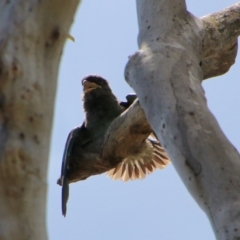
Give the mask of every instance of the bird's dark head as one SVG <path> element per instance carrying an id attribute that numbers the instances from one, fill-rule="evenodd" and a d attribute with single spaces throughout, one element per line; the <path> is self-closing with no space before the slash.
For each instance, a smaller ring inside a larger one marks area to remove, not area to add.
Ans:
<path id="1" fill-rule="evenodd" d="M 96 75 L 91 75 L 84 77 L 82 81 L 83 91 L 83 104 L 85 112 L 90 112 L 95 111 L 93 112 L 99 113 L 103 112 L 102 108 L 106 110 L 108 107 L 111 112 L 114 108 L 115 107 L 113 106 L 118 107 L 118 102 L 116 98 L 112 92 L 107 81 L 108 80 L 106 80 L 100 76 Z"/>
<path id="2" fill-rule="evenodd" d="M 112 120 L 122 112 L 122 108 L 119 104 L 118 100 L 112 92 L 107 81 L 100 76 L 96 75 L 91 75 L 84 77 L 82 81 L 84 95 L 83 93 L 83 105 L 86 115 L 85 119 L 86 125 L 90 126 L 95 124 L 101 120 L 105 120 L 109 121 L 110 117 Z"/>
<path id="3" fill-rule="evenodd" d="M 112 93 L 107 81 L 108 80 L 106 80 L 100 76 L 96 75 L 91 75 L 84 77 L 82 81 L 83 89 L 84 94 L 87 95 L 99 95 L 103 94 Z"/>

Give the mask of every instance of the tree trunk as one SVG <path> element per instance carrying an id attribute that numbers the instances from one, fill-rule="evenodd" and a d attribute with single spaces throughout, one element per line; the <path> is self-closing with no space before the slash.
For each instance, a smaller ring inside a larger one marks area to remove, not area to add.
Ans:
<path id="1" fill-rule="evenodd" d="M 171 159 L 181 178 L 189 191 L 209 218 L 218 240 L 240 239 L 240 158 L 239 154 L 222 132 L 215 118 L 208 109 L 201 83 L 203 76 L 213 76 L 208 73 L 204 75 L 201 68 L 202 64 L 201 52 L 202 48 L 202 39 L 211 39 L 204 37 L 204 30 L 202 21 L 194 17 L 186 11 L 185 0 L 143 0 L 136 1 L 139 27 L 139 33 L 138 40 L 140 49 L 129 61 L 125 71 L 126 79 L 136 92 L 145 113 L 148 121 L 160 140 Z"/>
<path id="2" fill-rule="evenodd" d="M 18 0 L 2 1 L 0 5 L 1 26 L 0 31 L 0 240 L 47 239 L 46 224 L 46 195 L 47 185 L 46 180 L 50 138 L 57 78 L 59 63 L 64 43 L 69 31 L 79 0 L 61 1 L 54 0 L 50 1 L 44 0 L 40 1 L 28 0 L 23 1 Z"/>

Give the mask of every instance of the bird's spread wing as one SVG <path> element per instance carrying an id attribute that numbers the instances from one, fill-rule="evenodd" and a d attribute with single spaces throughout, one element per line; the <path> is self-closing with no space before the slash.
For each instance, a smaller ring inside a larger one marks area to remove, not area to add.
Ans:
<path id="1" fill-rule="evenodd" d="M 151 139 L 146 139 L 145 145 L 142 149 L 142 151 L 137 154 L 135 154 L 126 158 L 113 169 L 107 172 L 107 176 L 115 180 L 120 179 L 123 181 L 141 179 L 145 178 L 146 174 L 150 174 L 157 169 L 163 169 L 166 165 L 170 163 L 170 160 L 163 148 L 159 142 Z"/>

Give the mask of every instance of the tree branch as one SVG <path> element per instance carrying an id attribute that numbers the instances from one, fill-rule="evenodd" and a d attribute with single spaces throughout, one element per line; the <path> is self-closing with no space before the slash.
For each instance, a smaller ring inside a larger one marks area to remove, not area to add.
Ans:
<path id="1" fill-rule="evenodd" d="M 237 53 L 238 45 L 238 37 L 240 34 L 240 2 L 232 6 L 221 11 L 216 13 L 205 16 L 201 18 L 204 24 L 205 32 L 205 36 L 203 40 L 202 47 L 202 52 L 201 56 L 202 60 L 202 68 L 204 76 L 202 77 L 205 79 L 216 76 L 226 73 L 233 64 L 234 64 Z"/>
<path id="2" fill-rule="evenodd" d="M 125 112 L 111 124 L 111 126 L 108 130 L 105 135 L 102 154 L 102 159 L 107 159 L 113 163 L 114 163 L 114 167 L 118 164 L 120 159 L 121 160 L 127 156 L 131 155 L 134 149 L 138 149 L 138 146 L 150 135 L 152 131 L 150 126 L 146 119 L 144 112 L 140 105 L 138 100 L 131 105 L 129 109 Z M 114 151 L 111 150 L 114 149 Z"/>

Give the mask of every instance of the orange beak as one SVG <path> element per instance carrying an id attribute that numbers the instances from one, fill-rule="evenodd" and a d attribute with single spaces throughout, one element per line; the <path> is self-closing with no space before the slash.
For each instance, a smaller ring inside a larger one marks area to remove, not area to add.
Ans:
<path id="1" fill-rule="evenodd" d="M 90 82 L 86 80 L 84 81 L 83 82 L 83 89 L 84 93 L 88 93 L 95 89 L 99 88 L 103 88 L 101 86 L 94 83 L 92 82 Z"/>

